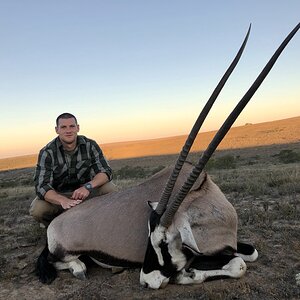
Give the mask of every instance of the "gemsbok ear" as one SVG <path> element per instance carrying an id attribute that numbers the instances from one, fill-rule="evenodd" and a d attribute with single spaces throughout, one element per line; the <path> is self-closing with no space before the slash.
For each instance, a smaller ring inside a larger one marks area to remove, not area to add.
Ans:
<path id="1" fill-rule="evenodd" d="M 147 202 L 149 207 L 153 210 L 155 210 L 158 204 L 158 202 L 155 202 L 149 201 Z"/>
<path id="2" fill-rule="evenodd" d="M 208 175 L 207 174 L 204 170 L 199 176 L 193 185 L 190 191 L 199 191 L 201 189 L 203 185 L 206 181 Z"/>

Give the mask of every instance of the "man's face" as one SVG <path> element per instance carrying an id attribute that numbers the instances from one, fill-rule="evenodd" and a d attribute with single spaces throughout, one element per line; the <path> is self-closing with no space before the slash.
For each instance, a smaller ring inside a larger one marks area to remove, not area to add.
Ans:
<path id="1" fill-rule="evenodd" d="M 70 118 L 66 119 L 59 119 L 58 121 L 58 125 L 55 129 L 62 143 L 71 144 L 75 142 L 77 138 L 77 134 L 79 131 L 79 126 L 76 122 L 74 118 Z"/>

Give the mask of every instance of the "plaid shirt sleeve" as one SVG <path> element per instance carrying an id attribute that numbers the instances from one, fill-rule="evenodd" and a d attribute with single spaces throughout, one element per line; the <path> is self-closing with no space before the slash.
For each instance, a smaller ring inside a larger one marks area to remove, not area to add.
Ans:
<path id="1" fill-rule="evenodd" d="M 53 189 L 52 185 L 53 179 L 52 159 L 51 156 L 46 150 L 42 149 L 39 154 L 37 166 L 35 172 L 34 178 L 36 194 L 40 199 L 44 199 L 44 197 L 47 192 L 48 191 Z"/>
<path id="2" fill-rule="evenodd" d="M 91 160 L 92 164 L 91 167 L 91 171 L 95 174 L 102 173 L 106 173 L 110 181 L 112 180 L 112 170 L 104 156 L 102 151 L 101 149 L 96 142 L 92 141 L 91 142 L 91 146 L 90 150 L 91 154 Z"/>

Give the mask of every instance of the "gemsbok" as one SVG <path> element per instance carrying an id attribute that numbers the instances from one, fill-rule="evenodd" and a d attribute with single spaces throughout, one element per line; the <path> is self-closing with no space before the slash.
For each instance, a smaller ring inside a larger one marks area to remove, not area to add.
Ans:
<path id="1" fill-rule="evenodd" d="M 37 261 L 37 273 L 41 282 L 50 283 L 56 278 L 58 269 L 69 269 L 77 278 L 86 279 L 86 265 L 79 259 L 79 255 L 88 255 L 98 264 L 105 267 L 141 268 L 140 283 L 144 286 L 156 289 L 166 286 L 169 282 L 181 284 L 191 284 L 200 283 L 209 278 L 227 277 L 236 278 L 242 277 L 246 270 L 245 261 L 255 261 L 259 255 L 253 246 L 237 241 L 237 215 L 235 210 L 218 187 L 204 170 L 206 164 L 232 125 L 259 87 L 286 46 L 299 29 L 300 22 L 284 40 L 252 85 L 228 117 L 204 152 L 195 166 L 186 162 L 187 155 L 204 121 L 221 90 L 237 64 L 247 43 L 251 25 L 239 51 L 212 94 L 196 121 L 180 153 L 175 166 L 164 169 L 139 185 L 89 200 L 66 211 L 52 221 L 47 230 L 47 244 Z"/>

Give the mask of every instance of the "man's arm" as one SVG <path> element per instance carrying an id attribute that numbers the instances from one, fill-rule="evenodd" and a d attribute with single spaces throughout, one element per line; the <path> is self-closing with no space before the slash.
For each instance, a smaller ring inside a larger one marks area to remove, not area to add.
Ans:
<path id="1" fill-rule="evenodd" d="M 112 171 L 102 152 L 102 151 L 96 142 L 92 140 L 90 140 L 91 145 L 90 149 L 91 163 L 92 161 L 90 173 L 91 171 L 91 178 L 94 178 L 88 183 L 91 183 L 93 189 L 101 186 L 108 182 L 112 179 Z M 74 191 L 72 196 L 71 198 L 76 200 L 78 199 L 83 200 L 87 198 L 89 196 L 90 192 L 84 187 L 80 187 L 80 188 Z"/>
<path id="2" fill-rule="evenodd" d="M 91 149 L 90 151 L 92 164 L 91 169 L 91 173 L 94 173 L 94 175 L 100 173 L 104 173 L 107 175 L 108 179 L 108 181 L 111 181 L 112 179 L 112 170 L 105 157 L 104 156 L 102 151 L 98 144 L 96 142 L 92 141 L 91 145 Z"/>
<path id="3" fill-rule="evenodd" d="M 109 180 L 109 179 L 106 173 L 99 173 L 95 175 L 95 176 L 90 182 L 93 188 L 96 188 L 101 186 L 110 181 Z"/>
<path id="4" fill-rule="evenodd" d="M 53 173 L 52 170 L 52 159 L 50 154 L 44 149 L 42 149 L 39 154 L 38 161 L 35 171 L 34 177 L 35 187 L 36 193 L 39 198 L 43 200 L 45 195 L 48 191 L 53 189 L 52 184 Z"/>
<path id="5" fill-rule="evenodd" d="M 92 188 L 96 188 L 101 186 L 108 182 L 109 180 L 109 179 L 106 173 L 97 173 L 94 178 L 89 182 L 92 186 Z M 83 200 L 87 198 L 89 195 L 90 193 L 84 186 L 79 188 L 74 191 L 71 198 L 75 200 Z"/>
<path id="6" fill-rule="evenodd" d="M 66 197 L 60 194 L 55 191 L 52 185 L 53 177 L 53 173 L 52 158 L 46 149 L 42 149 L 39 154 L 38 163 L 36 169 L 34 178 L 35 184 L 36 192 L 39 198 L 51 203 L 58 205 L 60 205 L 65 209 L 70 208 L 82 202 L 80 199 L 73 200 Z"/>

